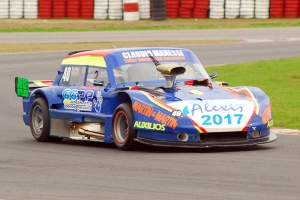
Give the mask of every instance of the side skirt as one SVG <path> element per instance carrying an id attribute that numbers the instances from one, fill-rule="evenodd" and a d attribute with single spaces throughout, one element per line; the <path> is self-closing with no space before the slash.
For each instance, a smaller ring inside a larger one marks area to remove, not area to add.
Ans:
<path id="1" fill-rule="evenodd" d="M 57 136 L 60 137 L 73 139 L 78 140 L 84 140 L 93 141 L 104 142 L 105 124 L 102 122 L 91 122 L 79 123 L 66 120 L 55 119 L 51 119 L 51 135 Z"/>

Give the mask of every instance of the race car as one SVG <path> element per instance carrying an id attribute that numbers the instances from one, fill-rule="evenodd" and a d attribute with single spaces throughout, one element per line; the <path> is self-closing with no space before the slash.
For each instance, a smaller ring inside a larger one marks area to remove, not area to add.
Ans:
<path id="1" fill-rule="evenodd" d="M 99 50 L 86 50 L 70 52 L 63 61 L 54 80 L 38 80 L 30 81 L 25 78 L 15 77 L 15 90 L 17 95 L 23 98 L 23 122 L 30 127 L 33 137 L 40 142 L 58 142 L 65 138 L 88 141 L 95 141 L 115 144 L 120 150 L 131 150 L 136 148 L 138 143 L 155 146 L 197 148 L 243 146 L 251 146 L 276 141 L 277 135 L 269 129 L 273 124 L 271 102 L 267 95 L 259 88 L 247 86 L 231 87 L 225 82 L 217 82 L 212 80 L 217 76 L 216 72 L 209 75 L 196 56 L 192 51 L 182 48 L 160 47 L 146 47 L 142 48 L 119 48 Z"/>

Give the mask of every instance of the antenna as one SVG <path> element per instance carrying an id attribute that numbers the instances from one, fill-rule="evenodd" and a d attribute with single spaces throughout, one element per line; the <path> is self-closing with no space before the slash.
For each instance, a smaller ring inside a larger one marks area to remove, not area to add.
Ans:
<path id="1" fill-rule="evenodd" d="M 160 65 L 161 63 L 154 58 L 154 57 L 149 54 L 148 55 L 151 59 L 155 65 L 156 66 Z"/>

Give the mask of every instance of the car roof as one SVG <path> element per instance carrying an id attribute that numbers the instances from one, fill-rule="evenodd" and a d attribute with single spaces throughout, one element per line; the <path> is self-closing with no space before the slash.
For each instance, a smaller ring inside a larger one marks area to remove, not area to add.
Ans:
<path id="1" fill-rule="evenodd" d="M 132 58 L 132 56 L 138 56 L 134 58 L 142 57 L 145 58 L 146 56 L 149 60 L 149 54 L 153 56 L 153 57 L 158 56 L 174 56 L 178 55 L 182 56 L 184 51 L 185 54 L 191 54 L 191 51 L 183 48 L 173 47 L 133 47 L 129 48 L 114 48 L 110 49 L 90 50 L 82 50 L 70 52 L 67 57 L 63 60 L 62 65 L 67 65 L 65 64 L 74 65 L 86 65 L 106 68 L 106 61 L 114 64 L 110 65 L 113 68 L 120 65 L 124 62 L 124 58 L 127 57 Z M 109 59 L 105 61 L 106 58 Z"/>
<path id="2" fill-rule="evenodd" d="M 157 50 L 182 50 L 186 51 L 187 49 L 175 47 L 132 47 L 130 48 L 115 48 L 109 49 L 91 50 L 81 50 L 73 52 L 70 52 L 68 56 L 65 58 L 69 58 L 81 56 L 98 56 L 105 57 L 110 54 L 121 53 L 121 52 L 132 51 L 138 51 Z"/>

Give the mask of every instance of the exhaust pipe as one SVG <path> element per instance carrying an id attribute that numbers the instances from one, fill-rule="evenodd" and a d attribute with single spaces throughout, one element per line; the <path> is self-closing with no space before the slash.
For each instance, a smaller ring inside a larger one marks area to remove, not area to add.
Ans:
<path id="1" fill-rule="evenodd" d="M 78 134 L 83 135 L 90 137 L 96 138 L 99 139 L 104 139 L 104 135 L 102 134 L 100 134 L 95 132 L 89 131 L 81 128 L 78 130 Z"/>

